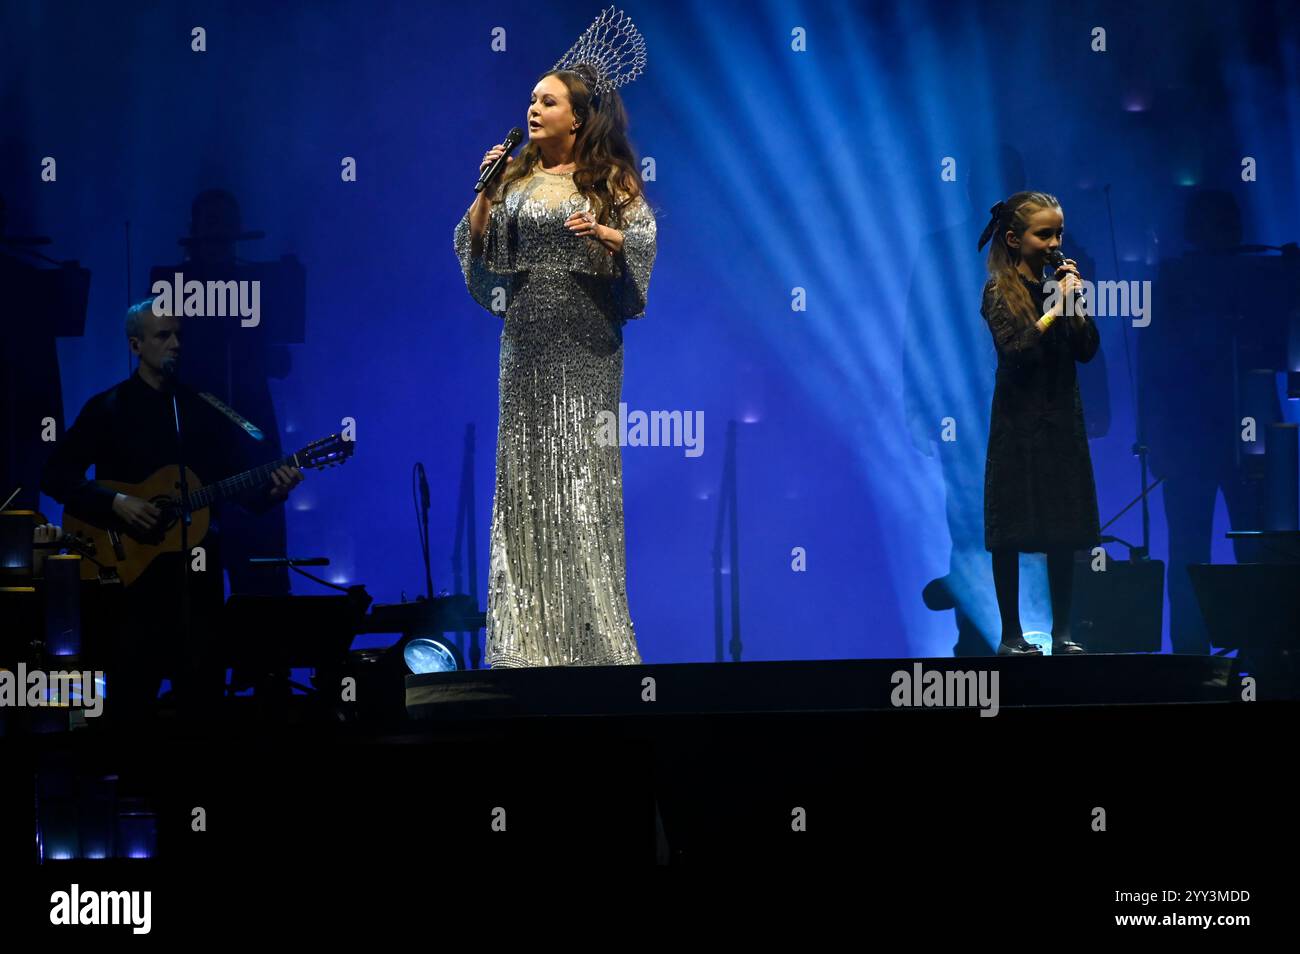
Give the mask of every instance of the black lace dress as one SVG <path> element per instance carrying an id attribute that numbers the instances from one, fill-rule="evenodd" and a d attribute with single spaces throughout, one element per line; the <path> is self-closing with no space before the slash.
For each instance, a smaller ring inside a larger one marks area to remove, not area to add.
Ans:
<path id="1" fill-rule="evenodd" d="M 985 472 L 985 545 L 987 550 L 1009 549 L 1024 552 L 1091 548 L 1100 541 L 1095 486 L 1074 362 L 1089 362 L 1099 349 L 1099 333 L 1091 316 L 1077 331 L 1069 328 L 1069 320 L 1062 316 L 1044 333 L 1013 315 L 991 279 L 985 287 L 981 311 L 995 342 L 998 358 Z M 1040 316 L 1045 313 L 1043 285 L 1021 275 Z"/>

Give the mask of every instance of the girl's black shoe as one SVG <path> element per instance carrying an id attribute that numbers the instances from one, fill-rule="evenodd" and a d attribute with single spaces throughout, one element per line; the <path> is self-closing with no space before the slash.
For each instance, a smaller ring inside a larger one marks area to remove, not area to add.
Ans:
<path id="1" fill-rule="evenodd" d="M 1041 656 L 1042 652 L 1040 648 L 1021 637 L 1011 643 L 1000 642 L 996 654 L 1000 656 L 1009 655 L 1034 655 Z"/>
<path id="2" fill-rule="evenodd" d="M 1083 654 L 1086 652 L 1085 648 L 1081 645 L 1068 639 L 1058 640 L 1054 638 L 1052 641 L 1052 655 L 1066 655 Z"/>

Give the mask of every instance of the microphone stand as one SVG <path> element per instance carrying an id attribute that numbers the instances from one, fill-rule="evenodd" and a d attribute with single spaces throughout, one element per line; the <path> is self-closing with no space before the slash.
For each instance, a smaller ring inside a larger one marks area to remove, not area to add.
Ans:
<path id="1" fill-rule="evenodd" d="M 185 658 L 190 670 L 179 680 L 174 680 L 173 684 L 179 709 L 197 696 L 199 678 L 199 655 L 194 647 L 191 620 L 189 531 L 191 518 L 183 439 L 183 429 L 179 411 L 177 383 L 174 372 L 169 381 L 171 392 L 177 443 L 178 488 L 180 493 L 180 545 L 181 567 L 180 633 L 185 649 Z M 176 686 L 176 681 L 187 683 L 182 687 Z M 183 692 L 189 699 L 182 698 Z"/>
<path id="2" fill-rule="evenodd" d="M 430 496 L 424 466 L 418 461 L 413 467 L 413 478 L 417 485 L 415 492 L 417 496 L 417 526 L 426 576 L 426 596 L 429 601 L 433 601 L 433 586 L 432 582 L 428 527 L 430 503 Z"/>
<path id="3" fill-rule="evenodd" d="M 1150 551 L 1150 515 L 1148 495 L 1156 485 L 1149 486 L 1148 455 L 1149 449 L 1145 436 L 1145 421 L 1140 391 L 1133 373 L 1127 326 L 1121 323 L 1127 369 L 1135 412 L 1135 442 L 1132 446 L 1132 452 L 1138 456 L 1140 470 L 1139 499 L 1141 506 L 1142 537 L 1140 547 L 1130 547 L 1130 561 L 1148 560 Z M 1104 187 L 1110 234 L 1114 272 L 1118 281 L 1120 272 L 1115 234 L 1113 212 L 1110 199 L 1110 183 Z M 1125 512 L 1133 503 L 1129 503 L 1120 513 Z M 1107 525 L 1119 517 L 1118 513 Z"/>
<path id="4" fill-rule="evenodd" d="M 731 636 L 727 649 L 733 662 L 741 662 L 742 647 L 740 621 L 740 558 L 736 437 L 736 424 L 733 420 L 728 422 L 722 474 L 718 497 L 719 504 L 715 526 L 712 552 L 715 644 L 715 662 L 724 662 L 724 616 L 723 577 L 726 573 L 723 564 L 724 537 L 729 545 L 729 584 Z"/>

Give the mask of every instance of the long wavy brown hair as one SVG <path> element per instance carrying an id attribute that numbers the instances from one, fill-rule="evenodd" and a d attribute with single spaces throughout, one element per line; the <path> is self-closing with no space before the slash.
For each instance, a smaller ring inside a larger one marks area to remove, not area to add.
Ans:
<path id="1" fill-rule="evenodd" d="M 1020 251 L 1005 244 L 1006 231 L 1011 231 L 1018 237 L 1022 238 L 1033 214 L 1043 209 L 1060 208 L 1060 204 L 1056 197 L 1047 193 L 1035 191 L 1021 191 L 1004 200 L 1001 215 L 992 235 L 987 261 L 987 271 L 995 280 L 996 288 L 1012 313 L 1029 325 L 1040 318 L 1035 312 L 1035 305 L 1021 279 L 1017 268 L 1020 258 Z"/>
<path id="2" fill-rule="evenodd" d="M 627 135 L 628 115 L 617 90 L 611 90 L 594 97 L 591 91 L 595 84 L 595 72 L 586 64 L 578 64 L 574 70 L 550 70 L 538 76 L 538 81 L 548 76 L 556 76 L 567 87 L 574 116 L 580 123 L 574 145 L 574 185 L 578 192 L 589 200 L 600 224 L 615 227 L 621 226 L 623 212 L 642 191 L 636 157 Z M 512 183 L 529 175 L 541 158 L 540 148 L 530 141 L 496 180 L 490 199 L 497 202 Z"/>

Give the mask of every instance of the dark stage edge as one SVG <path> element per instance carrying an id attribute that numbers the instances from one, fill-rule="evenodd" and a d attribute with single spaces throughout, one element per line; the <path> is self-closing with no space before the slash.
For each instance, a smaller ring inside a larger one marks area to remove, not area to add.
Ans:
<path id="1" fill-rule="evenodd" d="M 897 672 L 905 672 L 914 683 L 917 664 L 922 672 L 996 672 L 1001 707 L 1236 702 L 1242 692 L 1234 658 L 1204 656 L 1089 654 L 1069 657 L 992 657 L 791 661 L 477 670 L 406 676 L 406 708 L 410 718 L 619 715 L 629 716 L 823 712 L 855 712 L 892 709 Z M 645 679 L 653 679 L 654 701 L 646 699 Z"/>
<path id="2" fill-rule="evenodd" d="M 424 910 L 431 896 L 459 882 L 480 902 L 521 870 L 574 872 L 584 886 L 613 870 L 636 867 L 761 868 L 780 877 L 833 878 L 856 893 L 856 914 L 882 923 L 958 916 L 975 931 L 1044 923 L 1058 931 L 1115 931 L 1115 914 L 1178 911 L 1249 912 L 1258 928 L 1287 924 L 1292 887 L 1278 860 L 1291 864 L 1298 833 L 1291 776 L 1300 703 L 1240 701 L 1228 658 L 1091 656 L 1081 658 L 872 660 L 499 670 L 413 678 L 418 718 L 389 722 L 227 723 L 200 729 L 169 722 L 148 735 L 128 737 L 97 727 L 57 736 L 0 739 L 6 845 L 25 921 L 49 911 L 49 893 L 69 885 L 151 889 L 161 931 L 180 937 L 219 914 L 251 928 L 258 920 L 319 919 L 357 910 Z M 30 783 L 39 772 L 64 778 L 116 776 L 121 791 L 146 798 L 158 818 L 157 854 L 145 862 L 34 862 Z M 896 708 L 889 703 L 892 674 L 918 663 L 924 670 L 997 670 L 1001 699 L 996 718 L 969 708 Z M 1144 907 L 1115 901 L 1115 891 L 1220 889 L 1251 891 L 1250 902 Z M 190 830 L 195 805 L 207 811 L 208 831 Z M 658 702 L 641 702 L 644 677 L 653 676 Z M 507 813 L 508 830 L 492 830 L 497 808 Z M 572 890 L 577 881 L 543 882 L 556 892 Z M 806 812 L 806 831 L 792 829 L 794 811 Z M 1105 831 L 1093 829 L 1098 808 L 1105 810 Z"/>

